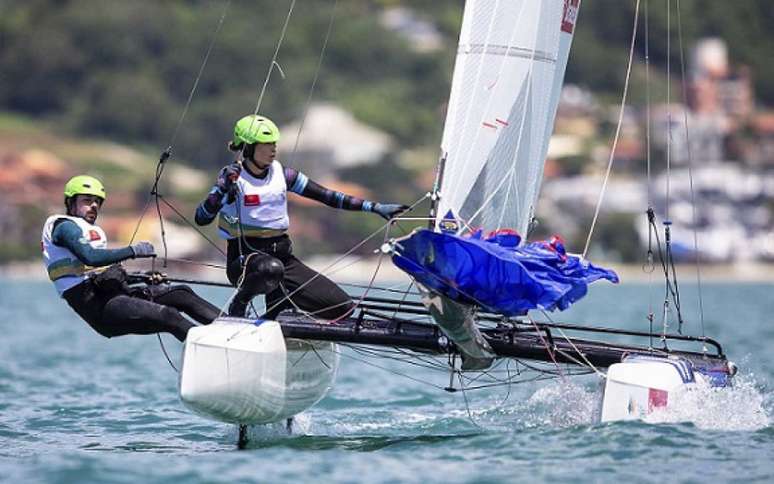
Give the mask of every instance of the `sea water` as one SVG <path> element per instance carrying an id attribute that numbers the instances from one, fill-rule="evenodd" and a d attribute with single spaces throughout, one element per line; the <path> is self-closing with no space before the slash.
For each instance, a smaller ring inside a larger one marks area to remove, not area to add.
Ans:
<path id="1" fill-rule="evenodd" d="M 376 359 L 344 347 L 336 387 L 318 405 L 297 417 L 290 433 L 281 425 L 251 428 L 248 449 L 236 450 L 236 427 L 206 420 L 188 412 L 177 398 L 177 374 L 167 361 L 156 336 L 131 336 L 108 340 L 97 335 L 68 308 L 47 282 L 0 280 L 0 481 L 11 482 L 536 482 L 544 481 L 611 482 L 774 482 L 774 391 L 774 284 L 704 284 L 700 309 L 696 288 L 684 285 L 681 293 L 686 333 L 702 332 L 717 339 L 740 370 L 733 389 L 702 388 L 673 397 L 680 407 L 649 416 L 647 421 L 600 424 L 593 420 L 600 398 L 600 378 L 595 375 L 452 393 L 443 391 L 450 378 L 441 372 L 388 359 Z M 560 320 L 647 331 L 647 313 L 653 311 L 658 325 L 664 287 L 641 284 L 615 286 L 599 283 L 571 311 L 550 317 Z M 169 336 L 161 337 L 174 365 L 179 362 L 180 344 Z M 230 295 L 227 291 L 196 289 L 219 305 Z"/>

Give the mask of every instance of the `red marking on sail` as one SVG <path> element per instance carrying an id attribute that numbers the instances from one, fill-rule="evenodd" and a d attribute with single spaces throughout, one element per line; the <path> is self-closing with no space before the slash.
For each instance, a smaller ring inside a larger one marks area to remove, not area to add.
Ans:
<path id="1" fill-rule="evenodd" d="M 652 412 L 655 408 L 662 408 L 667 406 L 668 395 L 667 391 L 649 388 L 648 393 L 648 413 Z"/>
<path id="2" fill-rule="evenodd" d="M 497 129 L 497 126 L 491 123 L 486 122 L 482 122 L 483 126 L 490 128 Z"/>
<path id="3" fill-rule="evenodd" d="M 496 122 L 504 126 L 508 126 L 509 123 L 506 121 L 502 120 L 498 118 L 496 118 Z"/>
<path id="4" fill-rule="evenodd" d="M 257 194 L 249 194 L 244 196 L 244 205 L 247 206 L 255 206 L 260 205 L 260 196 Z"/>
<path id="5" fill-rule="evenodd" d="M 580 5 L 580 0 L 564 0 L 564 9 L 562 17 L 561 30 L 564 32 L 571 34 L 573 33 Z"/>

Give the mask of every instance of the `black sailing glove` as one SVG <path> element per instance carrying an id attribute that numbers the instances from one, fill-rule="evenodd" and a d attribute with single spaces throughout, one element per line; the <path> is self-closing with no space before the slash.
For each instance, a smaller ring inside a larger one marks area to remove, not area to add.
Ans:
<path id="1" fill-rule="evenodd" d="M 195 220 L 196 224 L 201 226 L 206 225 L 212 222 L 222 206 L 223 196 L 228 194 L 227 203 L 233 203 L 236 197 L 236 182 L 241 172 L 241 167 L 239 163 L 235 162 L 222 168 L 219 173 L 215 184 L 208 194 L 207 198 L 198 205 L 195 214 Z"/>
<path id="2" fill-rule="evenodd" d="M 399 204 L 389 204 L 375 203 L 372 208 L 372 212 L 379 214 L 382 217 L 387 220 L 391 220 L 409 208 L 408 206 Z"/>
<path id="3" fill-rule="evenodd" d="M 235 162 L 222 168 L 217 179 L 216 185 L 221 193 L 225 194 L 230 193 L 235 183 L 241 172 L 241 166 Z"/>
<path id="4" fill-rule="evenodd" d="M 134 254 L 133 258 L 141 258 L 154 257 L 156 256 L 154 247 L 150 242 L 142 241 L 137 243 L 130 246 Z"/>

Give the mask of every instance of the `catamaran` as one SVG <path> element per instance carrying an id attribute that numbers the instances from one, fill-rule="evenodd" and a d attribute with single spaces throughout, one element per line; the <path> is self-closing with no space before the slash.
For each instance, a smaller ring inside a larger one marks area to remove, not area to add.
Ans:
<path id="1" fill-rule="evenodd" d="M 334 386 L 342 345 L 419 364 L 435 363 L 450 374 L 449 391 L 470 390 L 475 383 L 510 384 L 520 381 L 514 374 L 503 376 L 494 370 L 504 361 L 516 361 L 545 379 L 595 373 L 604 378 L 599 417 L 602 422 L 638 418 L 670 405 L 670 394 L 701 382 L 716 386 L 730 386 L 736 368 L 726 357 L 720 344 L 709 337 L 669 333 L 665 309 L 663 331 L 637 331 L 537 320 L 531 314 L 566 308 L 586 295 L 588 284 L 601 279 L 618 282 L 615 272 L 590 264 L 584 256 L 567 253 L 560 238 L 527 243 L 524 236 L 532 228 L 546 158 L 581 0 L 513 0 L 507 2 L 468 0 L 465 6 L 435 184 L 427 196 L 432 200 L 427 226 L 397 238 L 386 237 L 380 252 L 413 279 L 409 291 L 388 290 L 373 297 L 370 284 L 362 294 L 353 296 L 357 307 L 349 317 L 329 323 L 299 311 L 287 311 L 272 321 L 255 318 L 220 318 L 211 325 L 192 328 L 184 345 L 179 384 L 180 399 L 188 408 L 205 417 L 239 425 L 241 442 L 247 425 L 285 421 L 317 403 Z M 668 221 L 664 266 L 668 294 L 675 294 L 669 276 Z M 639 343 L 620 343 L 620 336 Z"/>

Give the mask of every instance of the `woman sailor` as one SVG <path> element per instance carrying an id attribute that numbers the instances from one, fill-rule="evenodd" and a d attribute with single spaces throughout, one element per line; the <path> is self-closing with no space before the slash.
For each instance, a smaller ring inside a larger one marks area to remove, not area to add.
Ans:
<path id="1" fill-rule="evenodd" d="M 287 234 L 289 223 L 286 195 L 289 191 L 339 209 L 374 212 L 389 220 L 406 209 L 404 205 L 375 203 L 325 188 L 295 169 L 284 167 L 275 159 L 280 135 L 278 128 L 270 119 L 259 115 L 248 115 L 237 121 L 229 149 L 242 155 L 242 164 L 233 163 L 221 169 L 216 184 L 197 208 L 195 218 L 198 225 L 210 224 L 218 215 L 219 234 L 227 240 L 227 276 L 231 283 L 239 287 L 229 309 L 229 314 L 243 316 L 251 298 L 258 294 L 266 294 L 266 318 L 273 319 L 284 309 L 297 307 L 322 319 L 337 319 L 351 312 L 352 303 L 347 294 L 329 279 L 309 268 L 292 254 L 291 242 Z"/>
<path id="2" fill-rule="evenodd" d="M 64 191 L 66 215 L 52 215 L 46 220 L 42 234 L 43 257 L 50 278 L 60 295 L 95 331 L 108 338 L 128 334 L 145 334 L 168 332 L 181 341 L 185 340 L 188 330 L 195 325 L 180 314 L 181 310 L 200 323 L 207 324 L 219 315 L 218 308 L 197 296 L 188 286 L 150 285 L 146 287 L 128 287 L 126 274 L 120 266 L 112 264 L 131 258 L 154 257 L 154 247 L 148 242 L 139 242 L 133 245 L 116 249 L 107 249 L 106 233 L 95 223 L 106 196 L 105 189 L 100 181 L 90 176 L 81 175 L 68 180 Z M 106 270 L 97 269 L 110 265 Z"/>

